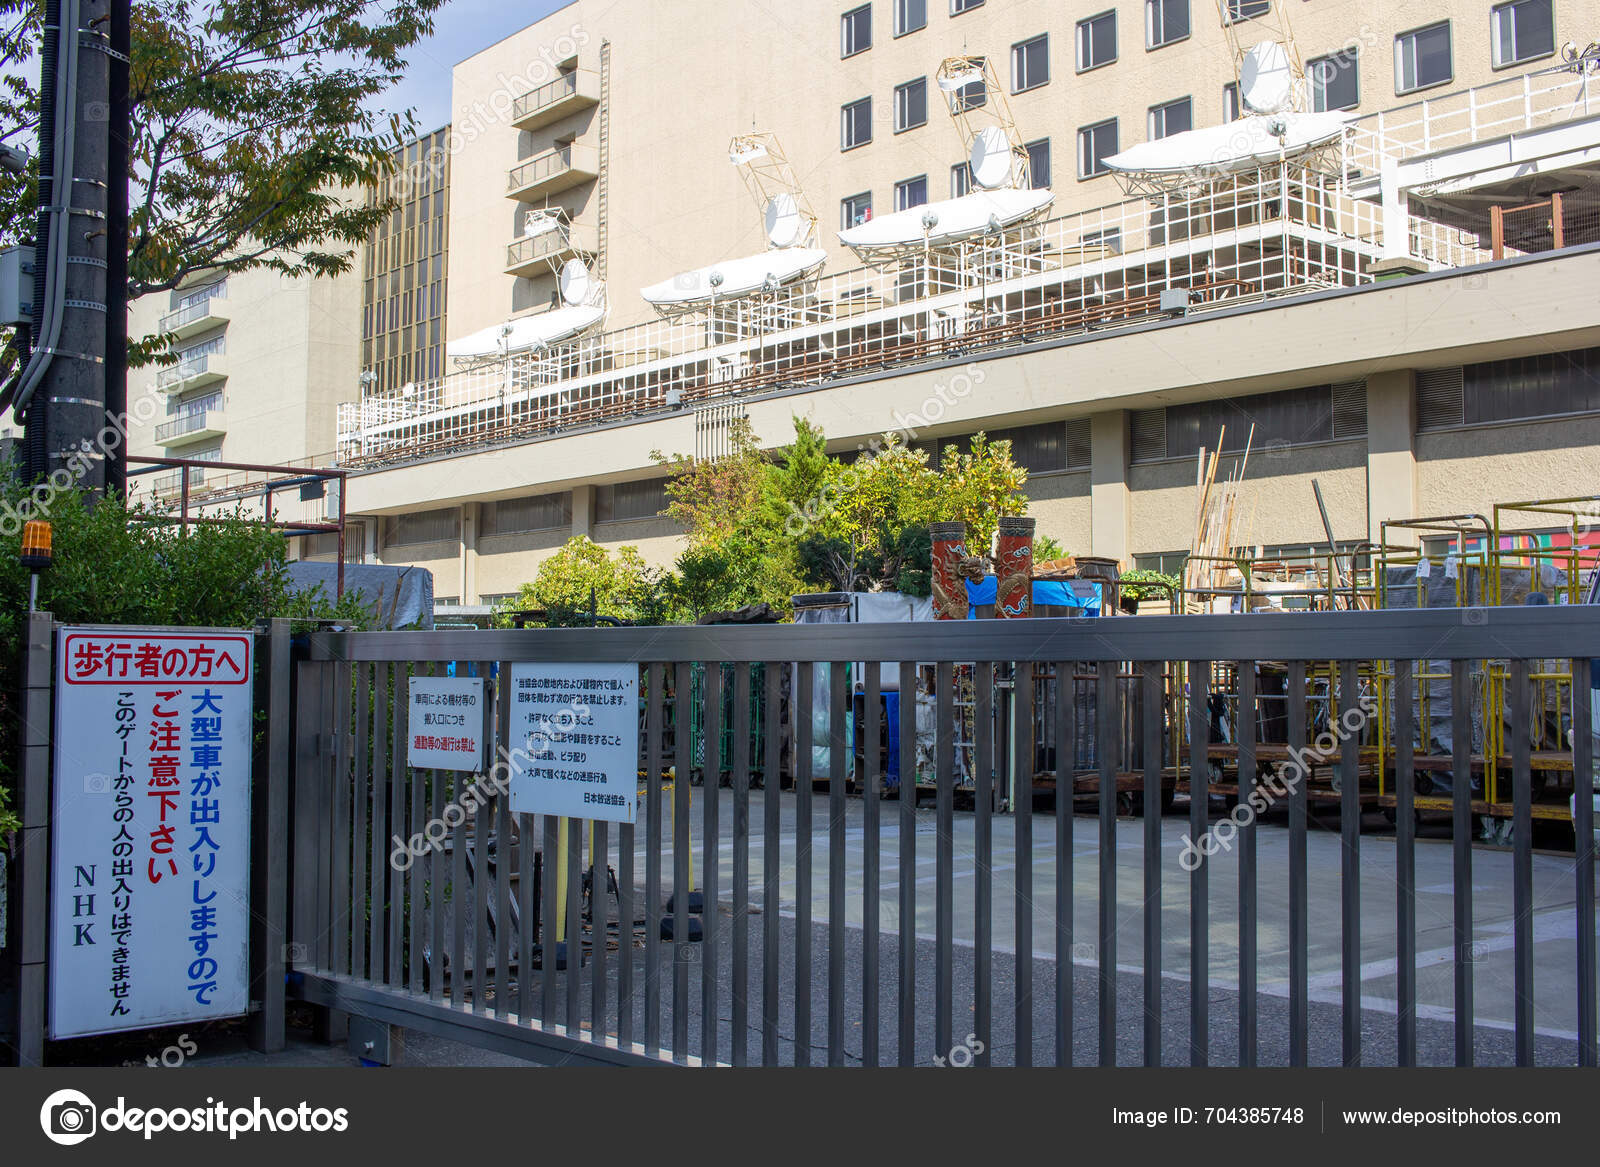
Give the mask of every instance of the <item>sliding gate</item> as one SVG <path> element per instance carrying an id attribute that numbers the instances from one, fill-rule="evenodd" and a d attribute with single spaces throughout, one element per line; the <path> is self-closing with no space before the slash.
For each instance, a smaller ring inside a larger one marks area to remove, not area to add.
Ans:
<path id="1" fill-rule="evenodd" d="M 1534 854 L 1527 724 L 1513 736 L 1514 848 L 1475 848 L 1471 782 L 1456 782 L 1452 819 L 1418 826 L 1411 809 L 1414 662 L 1452 660 L 1458 711 L 1470 709 L 1468 660 L 1508 659 L 1513 703 L 1527 704 L 1536 662 L 1600 648 L 1600 608 L 1413 611 L 871 625 L 314 634 L 296 673 L 290 913 L 291 994 L 325 1008 L 546 1062 L 832 1065 L 1596 1062 L 1595 899 L 1590 800 L 1576 800 L 1576 857 Z M 639 671 L 639 811 L 632 825 L 514 814 L 491 782 L 405 766 L 407 689 L 416 676 L 486 677 L 492 738 L 505 745 L 509 667 L 516 661 L 635 664 Z M 1391 671 L 1398 820 L 1392 836 L 1363 816 L 1358 772 L 1375 663 Z M 1308 666 L 1332 675 L 1346 730 L 1319 754 L 1340 778 L 1336 805 L 1308 805 L 1305 782 L 1263 761 L 1308 747 Z M 1212 805 L 1207 680 L 1222 663 L 1237 672 L 1239 774 L 1262 776 L 1251 799 Z M 1072 735 L 1093 734 L 1099 791 L 996 811 L 996 774 L 1037 775 L 1039 759 L 1084 756 Z M 1159 807 L 1164 764 L 1179 766 L 1193 793 L 1186 812 L 1132 818 L 1118 791 L 1129 702 L 1139 702 L 1143 807 Z M 1257 742 L 1257 670 L 1266 661 L 1284 670 L 1283 743 Z M 970 678 L 973 790 L 955 788 L 956 677 Z M 889 740 L 902 777 L 930 767 L 937 787 L 930 805 L 882 798 Z M 1573 773 L 1592 775 L 1590 702 L 1574 702 L 1566 730 Z M 1047 672 L 1097 685 L 1094 724 L 1072 715 L 1070 690 L 1034 680 Z M 1181 665 L 1188 693 L 1180 706 L 1162 696 Z M 825 746 L 832 781 L 813 780 L 814 746 Z M 690 724 L 690 692 L 703 683 L 703 725 Z M 842 779 L 847 751 L 861 755 L 853 790 Z"/>

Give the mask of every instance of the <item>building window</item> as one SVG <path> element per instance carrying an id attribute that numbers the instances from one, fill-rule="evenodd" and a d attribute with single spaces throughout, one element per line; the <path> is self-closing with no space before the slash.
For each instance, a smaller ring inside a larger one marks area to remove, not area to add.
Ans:
<path id="1" fill-rule="evenodd" d="M 1041 139 L 1025 145 L 1029 160 L 1029 176 L 1031 189 L 1048 189 L 1051 185 L 1051 156 L 1049 139 Z"/>
<path id="2" fill-rule="evenodd" d="M 1398 35 L 1395 39 L 1395 86 L 1397 94 L 1404 94 L 1449 82 L 1453 76 L 1450 22 L 1441 23 Z"/>
<path id="3" fill-rule="evenodd" d="M 894 189 L 894 205 L 897 212 L 926 204 L 928 200 L 928 188 L 927 177 L 925 174 L 896 183 Z"/>
<path id="4" fill-rule="evenodd" d="M 843 227 L 847 229 L 864 223 L 871 219 L 872 211 L 872 200 L 870 191 L 844 198 L 841 203 L 841 217 Z"/>
<path id="5" fill-rule="evenodd" d="M 1551 55 L 1554 51 L 1553 6 L 1551 0 L 1515 0 L 1515 2 L 1498 5 L 1491 9 L 1492 61 L 1495 68 L 1504 67 Z"/>
<path id="6" fill-rule="evenodd" d="M 1600 412 L 1600 348 L 1591 348 L 1417 372 L 1417 430 L 1424 431 Z"/>
<path id="7" fill-rule="evenodd" d="M 1152 49 L 1187 39 L 1190 34 L 1190 9 L 1189 0 L 1146 0 L 1147 47 Z"/>
<path id="8" fill-rule="evenodd" d="M 1358 72 L 1358 58 L 1354 48 L 1316 58 L 1308 62 L 1306 70 L 1310 85 L 1312 109 L 1317 112 L 1352 109 L 1359 105 Z"/>
<path id="9" fill-rule="evenodd" d="M 841 150 L 849 150 L 871 142 L 872 137 L 871 118 L 871 97 L 866 97 L 845 105 L 841 108 Z"/>
<path id="10" fill-rule="evenodd" d="M 1118 123 L 1116 119 L 1110 119 L 1078 130 L 1079 148 L 1079 179 L 1087 179 L 1110 172 L 1104 160 L 1119 151 Z"/>
<path id="11" fill-rule="evenodd" d="M 387 517 L 384 538 L 384 546 L 410 546 L 430 543 L 458 541 L 460 532 L 460 511 L 456 506 Z"/>
<path id="12" fill-rule="evenodd" d="M 1238 82 L 1231 82 L 1224 85 L 1223 90 L 1223 117 L 1224 123 L 1230 123 L 1239 119 L 1242 115 L 1242 106 Z"/>
<path id="13" fill-rule="evenodd" d="M 950 192 L 952 198 L 960 198 L 971 192 L 972 186 L 972 178 L 969 163 L 963 162 L 951 167 L 950 178 Z"/>
<path id="14" fill-rule="evenodd" d="M 1014 45 L 1011 50 L 1012 72 L 1012 93 L 1018 93 L 1044 85 L 1049 82 L 1048 38 L 1045 33 Z"/>
<path id="15" fill-rule="evenodd" d="M 1270 0 L 1226 0 L 1226 22 L 1230 24 L 1258 18 L 1267 14 L 1270 10 Z"/>
<path id="16" fill-rule="evenodd" d="M 480 534 L 484 536 L 504 535 L 571 527 L 571 494 L 564 493 L 533 496 L 487 502 L 482 507 Z"/>
<path id="17" fill-rule="evenodd" d="M 923 77 L 898 85 L 894 91 L 894 132 L 898 133 L 925 125 L 927 121 L 927 78 Z"/>
<path id="18" fill-rule="evenodd" d="M 898 37 L 924 28 L 927 23 L 926 0 L 894 0 L 894 35 Z"/>
<path id="19" fill-rule="evenodd" d="M 1078 22 L 1076 28 L 1077 58 L 1077 70 L 1081 72 L 1111 63 L 1117 59 L 1116 36 L 1116 14 L 1114 10 Z"/>
<path id="20" fill-rule="evenodd" d="M 952 17 L 975 9 L 982 6 L 985 0 L 950 0 L 950 13 Z"/>
<path id="21" fill-rule="evenodd" d="M 659 478 L 642 481 L 601 485 L 596 487 L 595 504 L 596 521 L 601 522 L 651 518 L 657 517 L 667 506 L 666 479 Z"/>
<path id="22" fill-rule="evenodd" d="M 1151 141 L 1193 129 L 1192 102 L 1190 98 L 1185 98 L 1161 104 L 1150 108 L 1148 112 L 1148 135 Z"/>
<path id="23" fill-rule="evenodd" d="M 841 57 L 849 57 L 869 49 L 872 45 L 871 20 L 871 5 L 867 4 L 846 12 L 841 17 Z"/>

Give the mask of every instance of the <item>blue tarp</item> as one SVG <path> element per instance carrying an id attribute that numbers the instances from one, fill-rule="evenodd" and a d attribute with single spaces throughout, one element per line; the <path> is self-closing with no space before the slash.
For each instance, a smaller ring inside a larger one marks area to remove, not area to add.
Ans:
<path id="1" fill-rule="evenodd" d="M 1086 616 L 1098 616 L 1101 603 L 1101 585 L 1093 581 L 1051 581 L 1037 580 L 1033 582 L 1032 601 L 1035 606 L 1050 605 L 1084 609 Z M 997 600 L 997 578 L 991 574 L 978 583 L 967 581 L 966 586 L 969 602 L 969 619 L 976 618 L 975 608 L 980 605 L 995 604 Z"/>

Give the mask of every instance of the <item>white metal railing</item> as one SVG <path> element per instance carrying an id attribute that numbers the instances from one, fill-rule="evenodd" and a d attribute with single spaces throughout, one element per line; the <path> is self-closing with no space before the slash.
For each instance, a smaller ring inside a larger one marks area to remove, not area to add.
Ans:
<path id="1" fill-rule="evenodd" d="M 578 78 L 576 71 L 562 75 L 517 98 L 514 104 L 511 120 L 515 123 L 542 109 L 576 94 Z"/>
<path id="2" fill-rule="evenodd" d="M 205 318 L 213 314 L 213 300 L 226 298 L 221 291 L 213 291 L 202 299 L 192 302 L 162 316 L 159 322 L 159 327 L 162 332 L 168 332 Z"/>
<path id="3" fill-rule="evenodd" d="M 1600 112 L 1600 80 L 1593 80 L 1587 68 L 1559 67 L 1525 74 L 1366 115 L 1351 122 L 1347 151 L 1347 165 L 1357 176 L 1377 175 L 1385 158 L 1400 159 L 1471 144 Z"/>
<path id="4" fill-rule="evenodd" d="M 166 388 L 205 373 L 211 370 L 211 358 L 222 354 L 203 353 L 185 357 L 175 364 L 159 371 L 157 379 L 159 387 Z"/>
<path id="5" fill-rule="evenodd" d="M 508 178 L 508 190 L 516 190 L 548 179 L 571 168 L 574 156 L 574 146 L 569 144 L 529 158 L 511 169 Z"/>
<path id="6" fill-rule="evenodd" d="M 403 392 L 368 393 L 340 407 L 338 460 L 343 464 L 387 462 L 781 386 L 812 384 L 864 370 L 905 365 L 1158 315 L 1161 291 L 1189 288 L 1191 313 L 1242 300 L 1364 282 L 1367 264 L 1382 254 L 1382 208 L 1338 192 L 1335 177 L 1289 167 L 1275 166 L 1181 195 L 1137 199 L 1020 227 L 877 267 L 861 267 L 765 295 L 733 301 L 695 316 L 641 323 L 533 352 L 497 358 Z M 1484 262 L 1489 255 L 1450 227 L 1412 218 L 1408 251 L 1438 268 Z"/>
<path id="7" fill-rule="evenodd" d="M 220 429 L 222 425 L 222 412 L 218 407 L 189 409 L 181 411 L 170 420 L 156 426 L 155 439 L 158 444 L 165 444 L 176 438 L 208 429 Z"/>

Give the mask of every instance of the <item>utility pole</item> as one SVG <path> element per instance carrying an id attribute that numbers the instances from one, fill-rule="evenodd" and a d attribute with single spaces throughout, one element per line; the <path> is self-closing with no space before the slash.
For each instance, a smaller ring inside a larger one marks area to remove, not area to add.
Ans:
<path id="1" fill-rule="evenodd" d="M 119 331 L 125 335 L 123 296 L 108 304 L 110 167 L 113 108 L 111 86 L 113 6 L 127 7 L 126 0 L 47 0 L 45 30 L 47 59 L 40 104 L 50 106 L 50 115 L 41 119 L 40 223 L 35 262 L 44 276 L 44 295 L 36 304 L 33 358 L 19 383 L 17 402 L 26 420 L 29 478 L 47 476 L 58 485 L 70 481 L 99 496 L 106 487 L 106 451 L 100 435 L 108 422 L 108 341 L 113 310 L 119 317 Z M 126 83 L 122 84 L 122 110 L 126 109 Z M 127 134 L 125 121 L 121 133 L 124 152 Z M 125 257 L 125 220 L 120 251 Z M 118 176 L 125 188 L 126 164 Z"/>

